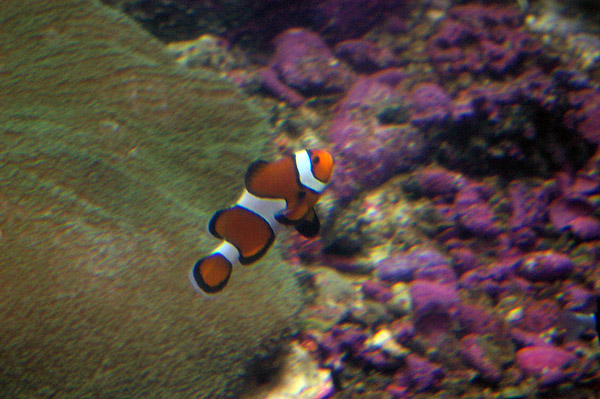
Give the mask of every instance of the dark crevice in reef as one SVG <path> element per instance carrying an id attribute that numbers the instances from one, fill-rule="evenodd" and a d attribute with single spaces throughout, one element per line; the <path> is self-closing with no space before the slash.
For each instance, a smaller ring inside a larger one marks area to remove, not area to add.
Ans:
<path id="1" fill-rule="evenodd" d="M 476 120 L 472 119 L 467 122 L 450 125 L 448 130 L 438 139 L 438 143 L 435 158 L 441 164 L 450 169 L 459 171 L 467 176 L 480 177 L 496 175 L 508 180 L 526 177 L 537 177 L 548 178 L 561 169 L 570 172 L 580 170 L 593 155 L 597 146 L 588 142 L 580 135 L 564 126 L 561 113 L 550 113 L 533 104 L 522 104 L 503 110 L 504 114 L 496 123 L 484 118 Z"/>

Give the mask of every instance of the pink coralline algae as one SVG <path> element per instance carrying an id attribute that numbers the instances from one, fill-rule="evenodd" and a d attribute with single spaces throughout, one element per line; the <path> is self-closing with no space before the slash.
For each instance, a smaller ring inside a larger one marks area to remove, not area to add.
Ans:
<path id="1" fill-rule="evenodd" d="M 482 267 L 468 271 L 461 275 L 459 281 L 459 287 L 467 289 L 479 289 L 493 297 L 497 296 L 505 289 L 502 285 L 507 283 L 518 284 L 519 282 L 515 277 L 515 270 L 522 262 L 521 258 L 517 256 L 508 256 L 501 260 L 497 260 L 486 267 Z"/>
<path id="2" fill-rule="evenodd" d="M 582 240 L 595 240 L 600 238 L 600 220 L 597 216 L 596 212 L 597 204 L 595 197 L 600 191 L 600 179 L 597 173 L 593 172 L 594 168 L 593 158 L 590 162 L 591 172 L 587 176 L 582 170 L 573 176 L 565 173 L 560 173 L 556 175 L 556 181 L 560 194 L 552 202 L 549 207 L 549 218 L 555 228 L 561 231 L 569 231 L 576 237 Z"/>
<path id="3" fill-rule="evenodd" d="M 574 270 L 574 265 L 569 256 L 552 251 L 538 251 L 526 255 L 518 270 L 519 274 L 531 281 L 535 282 L 540 281 L 552 281 L 565 278 Z"/>
<path id="4" fill-rule="evenodd" d="M 452 95 L 452 113 L 450 131 L 467 141 L 457 146 L 442 150 L 445 165 L 453 169 L 459 169 L 469 173 L 478 174 L 485 173 L 502 174 L 510 177 L 522 175 L 540 175 L 548 178 L 555 169 L 568 167 L 576 169 L 581 167 L 581 161 L 592 155 L 593 146 L 585 142 L 575 128 L 563 123 L 562 118 L 565 111 L 565 89 L 540 67 L 535 65 L 529 65 L 512 78 L 476 80 Z M 476 146 L 474 141 L 468 142 L 476 138 L 485 142 L 484 146 Z M 448 143 L 452 143 L 452 137 L 448 136 Z"/>
<path id="5" fill-rule="evenodd" d="M 485 308 L 479 306 L 467 304 L 460 304 L 458 310 L 457 319 L 462 330 L 468 333 L 482 334 L 490 334 L 497 333 L 501 323 L 493 317 Z"/>
<path id="6" fill-rule="evenodd" d="M 568 371 L 568 367 L 576 360 L 576 356 L 572 353 L 556 347 L 547 345 L 543 346 L 535 346 L 522 348 L 516 354 L 516 365 L 527 375 L 536 377 L 541 386 L 549 386 L 564 382 L 572 378 L 573 374 Z"/>
<path id="7" fill-rule="evenodd" d="M 460 227 L 473 235 L 485 238 L 494 238 L 498 236 L 502 230 L 493 212 L 487 204 L 481 193 L 480 187 L 474 185 L 469 185 L 458 192 L 455 199 L 453 210 L 454 217 Z"/>
<path id="8" fill-rule="evenodd" d="M 560 231 L 569 230 L 576 236 L 584 240 L 592 240 L 600 238 L 600 220 L 594 217 L 595 206 L 584 197 L 573 198 L 561 197 L 554 200 L 549 207 L 549 218 L 553 225 Z"/>
<path id="9" fill-rule="evenodd" d="M 417 270 L 415 274 L 415 279 L 434 281 L 439 283 L 448 284 L 457 282 L 457 278 L 455 272 L 450 266 L 446 264 L 447 265 L 439 265 Z"/>
<path id="10" fill-rule="evenodd" d="M 526 249 L 531 247 L 535 244 L 537 237 L 537 231 L 543 227 L 545 220 L 545 207 L 548 201 L 544 201 L 543 198 L 538 198 L 535 191 L 530 189 L 524 184 L 520 182 L 512 182 L 508 190 L 510 200 L 511 210 L 511 215 L 508 223 L 510 230 L 510 239 L 513 244 L 522 249 Z"/>
<path id="11" fill-rule="evenodd" d="M 521 318 L 518 319 L 511 322 L 511 326 L 522 329 L 522 330 L 539 334 L 543 333 L 552 328 L 556 327 L 559 323 L 562 310 L 558 304 L 554 301 L 548 300 L 535 301 L 531 300 L 527 300 L 524 304 Z"/>
<path id="12" fill-rule="evenodd" d="M 339 58 L 344 60 L 353 66 L 354 70 L 367 73 L 395 66 L 399 64 L 394 55 L 389 49 L 380 47 L 374 43 L 361 39 L 355 40 L 347 40 L 337 44 L 335 48 L 335 53 Z"/>
<path id="13" fill-rule="evenodd" d="M 600 113 L 600 90 L 588 88 L 580 91 L 569 93 L 569 99 L 574 109 L 569 110 L 565 115 L 565 124 L 575 130 L 581 133 L 586 139 L 595 144 L 600 144 L 600 120 L 598 116 Z"/>
<path id="14" fill-rule="evenodd" d="M 413 353 L 408 355 L 405 360 L 406 362 L 406 373 L 410 382 L 410 383 L 416 392 L 428 391 L 434 388 L 440 382 L 444 375 L 444 372 L 442 367 L 431 362 L 425 358 L 423 358 Z"/>
<path id="15" fill-rule="evenodd" d="M 415 248 L 406 253 L 394 255 L 384 259 L 377 264 L 377 275 L 379 279 L 387 282 L 412 281 L 415 276 L 421 275 L 423 279 L 430 280 L 437 280 L 439 276 L 443 281 L 454 282 L 456 278 L 449 266 L 449 261 L 440 253 L 432 249 L 425 249 Z M 449 271 L 452 276 L 446 276 Z"/>
<path id="16" fill-rule="evenodd" d="M 336 58 L 328 47 L 317 34 L 304 29 L 297 28 L 288 30 L 274 38 L 275 52 L 268 66 L 276 75 L 263 72 L 263 84 L 265 88 L 285 100 L 290 102 L 290 105 L 297 106 L 301 97 L 285 90 L 280 84 L 281 83 L 304 94 L 323 93 L 346 90 L 354 78 L 353 74 L 347 66 Z"/>
<path id="17" fill-rule="evenodd" d="M 444 284 L 422 280 L 415 280 L 410 287 L 410 293 L 412 300 L 413 310 L 416 320 L 421 320 L 431 314 L 435 313 L 440 314 L 440 313 L 452 316 L 456 315 L 458 305 L 460 301 L 457 290 L 453 284 Z"/>
<path id="18" fill-rule="evenodd" d="M 452 265 L 457 274 L 462 274 L 470 270 L 476 269 L 480 266 L 480 262 L 474 252 L 468 248 L 459 247 L 457 248 L 453 248 L 449 251 L 452 257 Z"/>
<path id="19" fill-rule="evenodd" d="M 368 280 L 362 284 L 361 290 L 366 298 L 373 299 L 379 302 L 386 302 L 390 300 L 393 296 L 392 292 L 386 287 L 373 281 Z"/>
<path id="20" fill-rule="evenodd" d="M 399 172 L 408 170 L 423 159 L 427 154 L 425 138 L 419 130 L 410 124 L 395 120 L 389 121 L 384 116 L 392 111 L 397 114 L 408 105 L 395 89 L 398 80 L 403 74 L 385 70 L 368 77 L 359 78 L 336 106 L 336 112 L 328 130 L 328 136 L 334 145 L 337 165 L 332 180 L 336 194 L 341 198 L 350 198 L 358 192 L 366 188 L 375 187 Z"/>
<path id="21" fill-rule="evenodd" d="M 501 231 L 500 227 L 495 220 L 495 216 L 491 209 L 483 202 L 481 203 L 475 203 L 462 208 L 458 212 L 458 222 L 460 226 L 470 233 L 477 236 L 493 238 L 498 236 Z"/>
<path id="22" fill-rule="evenodd" d="M 414 189 L 423 194 L 429 197 L 436 197 L 440 196 L 445 197 L 454 195 L 468 183 L 468 180 L 459 173 L 451 171 L 439 166 L 429 166 L 418 171 L 413 175 L 415 184 Z"/>
<path id="23" fill-rule="evenodd" d="M 564 308 L 570 311 L 579 311 L 588 313 L 592 313 L 594 310 L 594 297 L 593 292 L 575 283 L 566 283 L 562 290 L 559 299 L 559 301 L 563 304 Z"/>
<path id="24" fill-rule="evenodd" d="M 459 345 L 459 354 L 464 363 L 478 371 L 483 379 L 495 384 L 500 382 L 502 378 L 501 366 L 492 361 L 492 357 L 485 353 L 484 346 L 480 345 L 480 337 L 474 334 L 469 334 L 461 339 Z"/>
<path id="25" fill-rule="evenodd" d="M 523 28 L 522 14 L 512 7 L 488 6 L 471 4 L 452 7 L 449 12 L 450 18 L 445 19 L 441 24 L 436 34 L 431 37 L 428 43 L 428 50 L 431 60 L 441 74 L 458 73 L 466 71 L 474 73 L 486 72 L 498 75 L 513 71 L 525 58 L 539 52 L 541 46 Z"/>
<path id="26" fill-rule="evenodd" d="M 530 102 L 536 104 L 542 109 L 550 112 L 555 111 L 558 104 L 557 98 L 558 88 L 554 81 L 537 66 L 532 66 L 510 80 L 505 82 L 491 81 L 483 83 L 472 83 L 469 87 L 458 92 L 454 100 L 453 115 L 455 121 L 461 121 L 479 115 L 488 117 L 498 131 L 494 133 L 497 138 L 514 133 L 514 129 L 507 129 L 497 124 L 505 118 L 510 119 L 506 114 L 512 110 L 506 106 L 520 105 L 524 102 Z M 531 139 L 535 132 L 535 128 L 530 125 L 531 121 L 527 119 L 521 122 L 517 120 L 511 122 L 523 124 L 516 125 L 522 130 L 520 134 Z"/>
<path id="27" fill-rule="evenodd" d="M 305 100 L 304 96 L 297 91 L 283 83 L 275 71 L 270 68 L 263 68 L 259 73 L 262 84 L 265 89 L 275 96 L 284 101 L 293 107 L 299 107 Z"/>
<path id="28" fill-rule="evenodd" d="M 345 325 L 337 325 L 322 338 L 319 347 L 323 361 L 336 362 L 344 353 L 356 353 L 362 349 L 364 341 L 369 337 L 362 329 L 355 326 Z"/>
<path id="29" fill-rule="evenodd" d="M 423 82 L 415 85 L 410 92 L 410 96 L 412 104 L 412 112 L 410 118 L 411 123 L 417 126 L 426 126 L 432 124 L 442 124 L 449 118 L 451 111 L 451 99 L 446 93 L 444 89 L 437 84 L 432 82 Z"/>
<path id="30" fill-rule="evenodd" d="M 595 240 L 600 239 L 600 220 L 594 217 L 590 216 L 579 216 L 570 221 L 569 226 L 572 233 L 577 237 L 583 240 Z"/>

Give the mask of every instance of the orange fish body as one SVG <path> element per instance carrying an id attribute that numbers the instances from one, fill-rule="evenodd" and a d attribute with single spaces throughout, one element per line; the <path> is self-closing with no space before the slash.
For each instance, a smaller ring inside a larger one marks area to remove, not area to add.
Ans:
<path id="1" fill-rule="evenodd" d="M 222 240 L 221 244 L 208 256 L 197 261 L 190 271 L 189 277 L 193 287 L 199 292 L 205 295 L 215 294 L 223 289 L 229 280 L 233 267 L 239 263 L 245 265 L 252 263 L 264 256 L 273 243 L 278 232 L 283 226 L 293 226 L 302 235 L 309 238 L 318 235 L 320 224 L 314 207 L 330 180 L 333 169 L 333 159 L 326 150 L 303 150 L 275 162 L 255 161 L 249 166 L 245 178 L 245 189 L 234 207 L 217 211 L 210 220 L 208 228 L 211 235 Z"/>

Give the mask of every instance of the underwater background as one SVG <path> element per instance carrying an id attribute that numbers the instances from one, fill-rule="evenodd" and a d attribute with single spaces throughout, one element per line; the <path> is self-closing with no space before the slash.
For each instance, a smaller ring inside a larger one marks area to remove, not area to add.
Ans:
<path id="1" fill-rule="evenodd" d="M 598 309 L 600 284 L 600 7 L 595 0 L 472 1 L 342 0 L 102 0 L 3 0 L 0 16 L 0 398 L 304 398 L 430 398 L 600 398 L 600 357 Z M 317 206 L 322 228 L 320 237 L 309 241 L 292 232 L 282 234 L 264 260 L 235 270 L 226 288 L 216 298 L 204 299 L 193 290 L 186 276 L 191 265 L 215 246 L 205 229 L 213 211 L 231 205 L 243 190 L 245 169 L 257 158 L 274 159 L 304 148 L 325 148 L 337 162 L 331 184 Z"/>

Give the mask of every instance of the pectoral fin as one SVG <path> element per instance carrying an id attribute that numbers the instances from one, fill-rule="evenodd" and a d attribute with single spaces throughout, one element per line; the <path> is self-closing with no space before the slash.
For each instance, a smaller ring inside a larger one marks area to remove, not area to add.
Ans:
<path id="1" fill-rule="evenodd" d="M 315 208 L 311 208 L 304 218 L 298 221 L 294 226 L 298 233 L 305 237 L 310 238 L 315 237 L 319 233 L 320 229 L 320 221 L 314 209 Z"/>
<path id="2" fill-rule="evenodd" d="M 282 214 L 284 220 L 288 220 L 292 223 L 296 223 L 306 215 L 310 210 L 308 204 L 304 201 L 298 201 L 295 205 L 290 208 L 286 209 Z"/>

